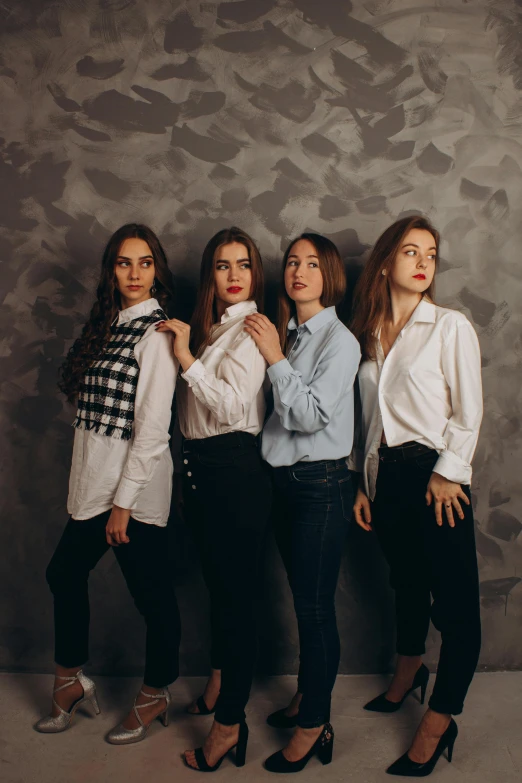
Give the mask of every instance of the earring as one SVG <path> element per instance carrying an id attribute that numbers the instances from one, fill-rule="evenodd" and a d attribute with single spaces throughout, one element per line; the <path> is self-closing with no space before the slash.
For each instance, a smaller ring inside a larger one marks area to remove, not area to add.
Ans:
<path id="1" fill-rule="evenodd" d="M 386 275 L 387 273 L 385 269 L 382 270 L 382 275 Z"/>
<path id="2" fill-rule="evenodd" d="M 152 296 L 155 296 L 156 292 L 156 281 L 155 279 L 152 288 L 151 286 L 150 292 Z"/>

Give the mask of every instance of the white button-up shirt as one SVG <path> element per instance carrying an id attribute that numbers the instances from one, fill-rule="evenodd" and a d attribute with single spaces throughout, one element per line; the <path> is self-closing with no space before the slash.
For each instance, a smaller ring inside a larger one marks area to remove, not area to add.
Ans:
<path id="1" fill-rule="evenodd" d="M 377 361 L 363 361 L 358 376 L 358 397 L 355 447 L 348 461 L 349 468 L 363 473 L 366 492 L 370 499 L 374 499 L 379 463 L 378 451 L 384 431 L 387 445 L 391 448 L 412 440 L 428 446 L 440 454 L 433 470 L 453 482 L 470 485 L 472 472 L 471 461 L 475 450 L 483 411 L 482 398 L 480 350 L 476 334 L 471 324 L 462 313 L 437 306 L 423 298 L 394 343 L 385 360 L 380 340 L 377 340 Z"/>
<path id="2" fill-rule="evenodd" d="M 206 347 L 201 355 L 181 377 L 187 382 L 178 386 L 177 401 L 178 420 L 181 432 L 186 439 L 201 439 L 236 431 L 247 432 L 256 435 L 262 430 L 265 411 L 265 398 L 263 388 L 267 365 L 252 337 L 244 329 L 244 320 L 246 316 L 258 311 L 255 302 L 249 300 L 227 307 L 219 325 L 213 327 L 211 344 Z"/>
<path id="3" fill-rule="evenodd" d="M 69 483 L 68 512 L 75 520 L 91 519 L 116 505 L 131 510 L 133 518 L 142 522 L 165 526 L 169 515 L 172 486 L 173 465 L 168 445 L 172 403 L 179 364 L 173 354 L 173 343 L 171 335 L 154 331 L 156 324 L 151 324 L 134 348 L 134 354 L 139 366 L 139 375 L 136 391 L 132 439 L 124 440 L 97 433 L 93 430 L 75 429 L 71 470 Z M 119 312 L 117 324 L 127 323 L 161 308 L 156 299 L 150 299 Z"/>

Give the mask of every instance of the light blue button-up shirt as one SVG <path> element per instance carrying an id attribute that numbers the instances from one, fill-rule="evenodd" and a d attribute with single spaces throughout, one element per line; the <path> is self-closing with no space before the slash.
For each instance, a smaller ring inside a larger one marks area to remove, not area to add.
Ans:
<path id="1" fill-rule="evenodd" d="M 338 318 L 334 307 L 327 307 L 299 326 L 293 317 L 288 324 L 288 330 L 297 332 L 287 358 L 269 367 L 268 375 L 272 383 L 274 402 L 274 410 L 265 425 L 262 436 L 262 456 L 272 467 L 287 466 L 300 462 L 340 459 L 348 456 L 352 448 L 354 425 L 354 399 L 353 386 L 361 355 L 358 341 Z"/>

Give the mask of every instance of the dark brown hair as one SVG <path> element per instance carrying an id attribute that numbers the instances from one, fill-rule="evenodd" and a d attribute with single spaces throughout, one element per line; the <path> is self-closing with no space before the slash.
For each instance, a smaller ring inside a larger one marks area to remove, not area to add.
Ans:
<path id="1" fill-rule="evenodd" d="M 308 240 L 315 248 L 323 281 L 323 290 L 320 300 L 321 306 L 326 307 L 338 305 L 343 299 L 346 289 L 346 275 L 344 265 L 336 245 L 327 238 L 319 234 L 313 233 L 304 233 L 292 240 L 287 248 L 283 258 L 282 267 L 282 274 L 278 302 L 278 331 L 283 353 L 286 353 L 287 345 L 287 328 L 290 318 L 296 314 L 295 302 L 291 299 L 286 291 L 284 279 L 288 258 L 295 244 L 301 240 Z"/>
<path id="2" fill-rule="evenodd" d="M 249 235 L 238 227 L 233 226 L 216 233 L 208 242 L 203 252 L 200 270 L 200 279 L 196 303 L 191 322 L 191 348 L 194 355 L 200 355 L 211 339 L 211 328 L 217 320 L 217 313 L 215 299 L 215 257 L 218 249 L 227 244 L 238 243 L 246 247 L 251 265 L 251 274 L 252 278 L 250 294 L 248 298 L 255 301 L 260 312 L 263 308 L 264 284 L 264 277 L 261 257 L 257 246 Z"/>
<path id="3" fill-rule="evenodd" d="M 438 262 L 440 235 L 426 218 L 417 215 L 403 218 L 395 222 L 382 233 L 372 250 L 355 288 L 353 304 L 353 315 L 350 327 L 353 333 L 360 343 L 363 360 L 376 360 L 376 335 L 384 322 L 391 318 L 391 301 L 389 287 L 389 273 L 405 237 L 411 229 L 427 230 L 434 238 L 436 249 L 436 266 Z M 434 279 L 424 293 L 432 302 L 434 298 Z"/>
<path id="4" fill-rule="evenodd" d="M 121 297 L 116 285 L 115 265 L 121 246 L 126 239 L 139 238 L 147 243 L 154 259 L 155 281 L 155 297 L 164 310 L 173 294 L 173 281 L 164 250 L 159 240 L 153 231 L 145 225 L 137 224 L 127 224 L 118 229 L 109 240 L 103 254 L 101 265 L 101 273 L 96 294 L 97 298 L 92 308 L 88 319 L 81 333 L 68 352 L 61 369 L 61 376 L 58 386 L 70 402 L 74 402 L 81 387 L 86 369 L 95 361 L 111 334 L 111 326 L 121 307 Z"/>

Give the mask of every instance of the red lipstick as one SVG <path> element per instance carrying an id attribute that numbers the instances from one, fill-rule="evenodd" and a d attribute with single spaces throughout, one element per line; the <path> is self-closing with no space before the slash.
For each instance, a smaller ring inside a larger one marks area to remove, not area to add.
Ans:
<path id="1" fill-rule="evenodd" d="M 227 292 L 231 294 L 236 294 L 242 291 L 243 290 L 242 287 L 236 286 L 232 286 L 228 288 L 227 287 Z"/>
<path id="2" fill-rule="evenodd" d="M 295 282 L 292 287 L 295 289 L 300 290 L 306 287 L 307 287 L 306 284 L 299 282 Z"/>
<path id="3" fill-rule="evenodd" d="M 420 273 L 414 276 L 415 279 L 424 280 L 426 279 L 426 276 L 424 274 Z"/>

